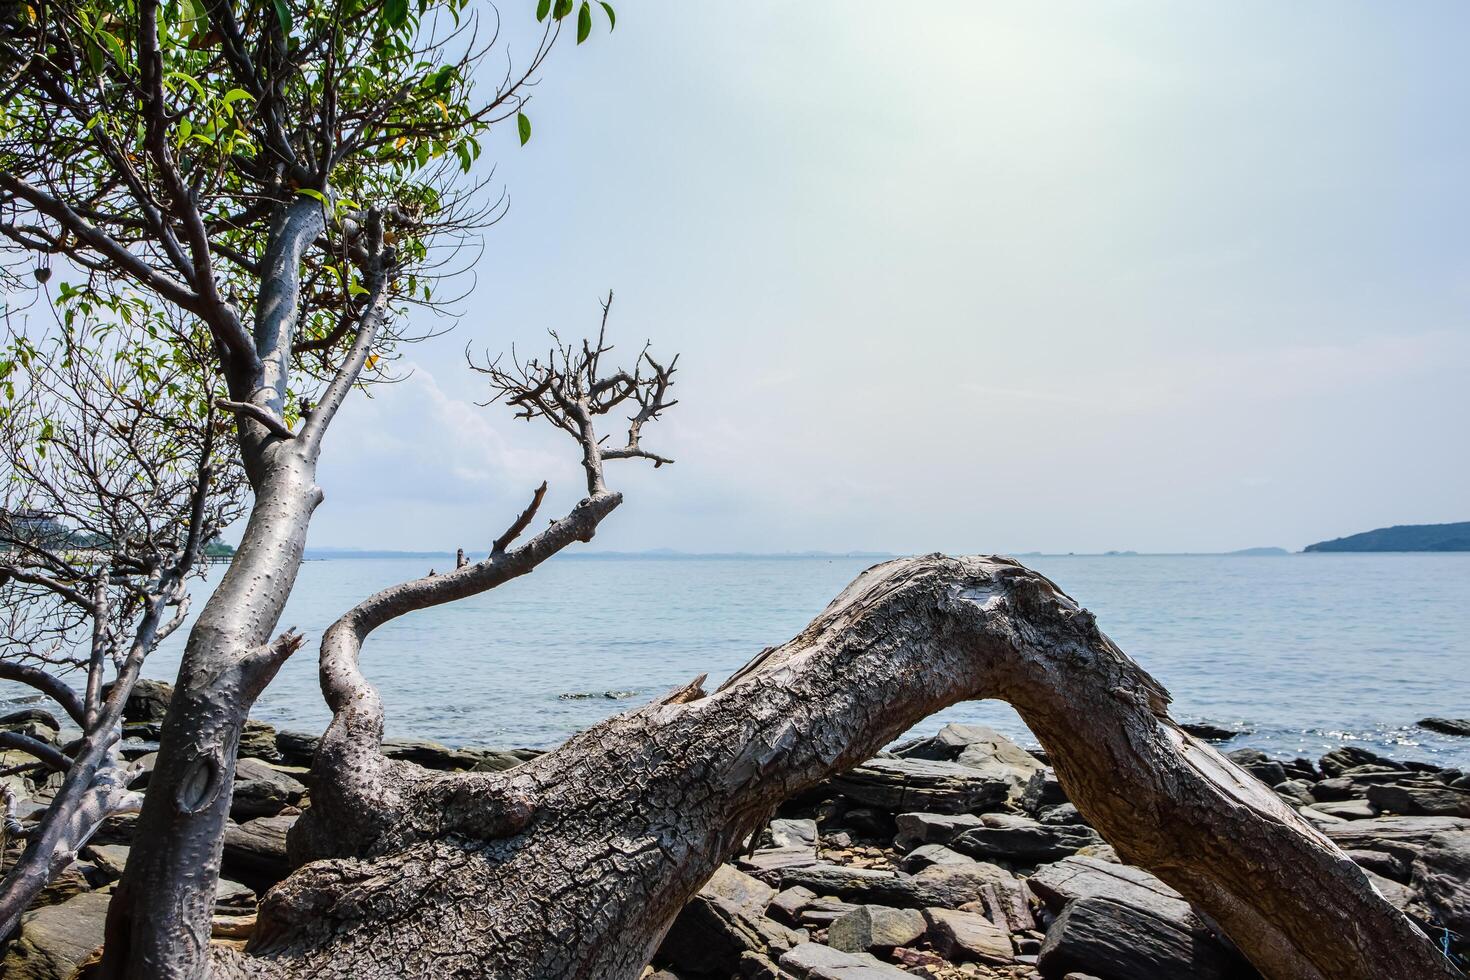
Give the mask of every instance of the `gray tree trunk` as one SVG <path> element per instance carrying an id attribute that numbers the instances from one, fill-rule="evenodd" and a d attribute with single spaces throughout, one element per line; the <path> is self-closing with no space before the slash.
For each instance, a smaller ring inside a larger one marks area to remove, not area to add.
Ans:
<path id="1" fill-rule="evenodd" d="M 240 734 L 254 701 L 302 639 L 292 632 L 270 639 L 299 571 L 310 517 L 323 497 L 314 477 L 323 434 L 361 371 L 382 320 L 385 294 L 381 281 L 372 288 L 351 349 L 297 434 L 282 424 L 299 303 L 301 255 L 325 228 L 322 205 L 302 197 L 282 210 L 261 263 L 266 271 L 253 325 L 258 359 L 246 368 L 228 360 L 233 410 L 238 411 L 242 457 L 256 497 L 238 551 L 190 632 L 172 700 L 163 723 L 158 756 L 139 819 L 135 843 L 108 914 L 105 952 L 98 976 L 112 980 L 196 980 L 207 975 L 211 920 Z"/>
<path id="2" fill-rule="evenodd" d="M 575 736 L 558 750 L 506 773 L 443 775 L 380 759 L 377 699 L 355 668 L 357 633 L 322 653 L 337 746 L 318 756 L 319 808 L 291 842 L 298 856 L 315 857 L 269 894 L 247 954 L 217 948 L 213 956 L 217 976 L 260 978 L 500 978 L 504 980 L 634 980 L 683 905 L 777 802 L 865 759 L 921 719 L 956 701 L 993 696 L 1013 703 L 1045 747 L 1071 800 L 1126 859 L 1151 869 L 1211 916 L 1266 976 L 1278 980 L 1419 980 L 1457 976 L 1430 941 L 1375 891 L 1361 870 L 1270 791 L 1169 720 L 1167 692 L 1099 632 L 1092 617 L 1045 578 L 1006 559 L 926 557 L 883 564 L 863 574 L 796 638 L 762 654 L 711 694 L 694 685 Z"/>

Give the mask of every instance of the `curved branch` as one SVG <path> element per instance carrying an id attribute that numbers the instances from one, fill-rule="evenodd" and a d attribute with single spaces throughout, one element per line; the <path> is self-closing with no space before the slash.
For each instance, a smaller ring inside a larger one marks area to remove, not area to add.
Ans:
<path id="1" fill-rule="evenodd" d="M 71 687 L 56 677 L 39 668 L 16 663 L 0 661 L 0 680 L 12 681 L 28 685 L 42 692 L 62 707 L 72 719 L 85 728 L 87 723 L 86 711 L 81 699 Z"/>
<path id="2" fill-rule="evenodd" d="M 356 859 L 318 862 L 303 868 L 267 896 L 251 948 L 265 959 L 217 953 L 218 976 L 355 978 L 438 975 L 451 962 L 455 972 L 514 980 L 636 978 L 681 906 L 777 802 L 857 764 L 933 711 L 962 700 L 995 696 L 1011 702 L 1044 745 L 1073 804 L 1126 858 L 1152 870 L 1210 916 L 1266 976 L 1275 980 L 1448 980 L 1458 975 L 1431 942 L 1381 896 L 1355 864 L 1265 787 L 1171 721 L 1166 691 L 1097 629 L 1094 619 L 1048 580 L 1008 559 L 929 557 L 888 562 L 864 573 L 795 639 L 762 655 L 721 690 L 675 704 L 659 701 L 586 730 L 552 753 L 504 773 L 439 775 L 393 770 L 378 799 L 390 792 L 408 808 L 379 838 L 355 838 Z M 515 802 L 515 819 L 473 820 Z M 336 814 L 348 830 L 376 814 Z M 353 712 L 340 693 L 334 729 Z"/>

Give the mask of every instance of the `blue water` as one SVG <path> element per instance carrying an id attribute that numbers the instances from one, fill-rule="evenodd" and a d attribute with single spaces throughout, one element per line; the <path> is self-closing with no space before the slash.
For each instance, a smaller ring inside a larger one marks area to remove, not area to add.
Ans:
<path id="1" fill-rule="evenodd" d="M 1470 716 L 1470 555 L 1384 555 L 1035 557 L 1024 559 L 1097 614 L 1101 628 L 1172 691 L 1175 717 L 1248 727 L 1251 733 L 1227 745 L 1250 745 L 1278 755 L 1317 755 L 1347 740 L 1397 757 L 1470 767 L 1470 741 L 1419 730 L 1413 723 L 1426 715 Z M 562 559 L 486 595 L 401 619 L 375 632 L 364 650 L 364 669 L 385 695 L 390 735 L 428 737 L 451 744 L 551 746 L 577 730 L 704 673 L 718 681 L 763 648 L 790 638 L 871 561 L 866 559 Z M 317 685 L 314 644 L 325 626 L 374 589 L 425 573 L 434 559 L 336 559 L 306 563 L 281 625 L 304 629 L 309 641 L 261 698 L 254 715 L 282 727 L 320 731 L 328 720 Z M 1008 706 L 988 701 L 957 705 L 921 726 L 930 731 L 941 721 L 984 722 L 1034 744 Z M 145 674 L 172 680 L 182 645 L 181 631 L 151 658 Z M 637 692 L 623 700 L 601 697 L 608 692 Z"/>

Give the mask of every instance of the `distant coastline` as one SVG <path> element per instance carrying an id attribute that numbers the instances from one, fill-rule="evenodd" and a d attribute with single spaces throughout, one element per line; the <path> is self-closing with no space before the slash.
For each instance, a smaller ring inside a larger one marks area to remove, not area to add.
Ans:
<path id="1" fill-rule="evenodd" d="M 1344 537 L 1312 544 L 1303 549 L 1307 553 L 1352 552 L 1470 552 L 1470 522 L 1427 525 L 1403 525 L 1381 528 Z"/>

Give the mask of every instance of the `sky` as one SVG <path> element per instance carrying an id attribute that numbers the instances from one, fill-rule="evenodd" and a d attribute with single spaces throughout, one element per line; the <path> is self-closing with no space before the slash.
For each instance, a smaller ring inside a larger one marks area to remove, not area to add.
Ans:
<path id="1" fill-rule="evenodd" d="M 540 348 L 549 327 L 573 337 L 596 331 L 599 295 L 615 290 L 609 333 L 629 360 L 646 340 L 665 356 L 679 351 L 678 405 L 644 432 L 647 446 L 678 461 L 657 471 L 637 460 L 609 464 L 609 483 L 626 497 L 589 547 L 602 550 L 987 552 L 1210 551 L 1304 544 L 1385 525 L 1470 520 L 1470 129 L 1470 67 L 1463 57 L 1470 11 L 1463 3 L 1079 2 L 714 4 L 622 0 L 615 33 L 557 47 L 527 108 L 535 135 L 522 149 L 510 123 L 493 134 L 483 159 L 511 200 L 450 317 L 421 323 L 452 331 L 405 351 L 409 380 L 350 401 L 328 438 L 318 477 L 326 496 L 311 529 L 310 546 L 485 550 L 546 478 L 549 515 L 572 505 L 582 489 L 576 448 L 564 434 L 513 420 L 464 365 L 464 351 Z M 503 3 L 511 58 L 530 54 L 530 2 Z"/>

